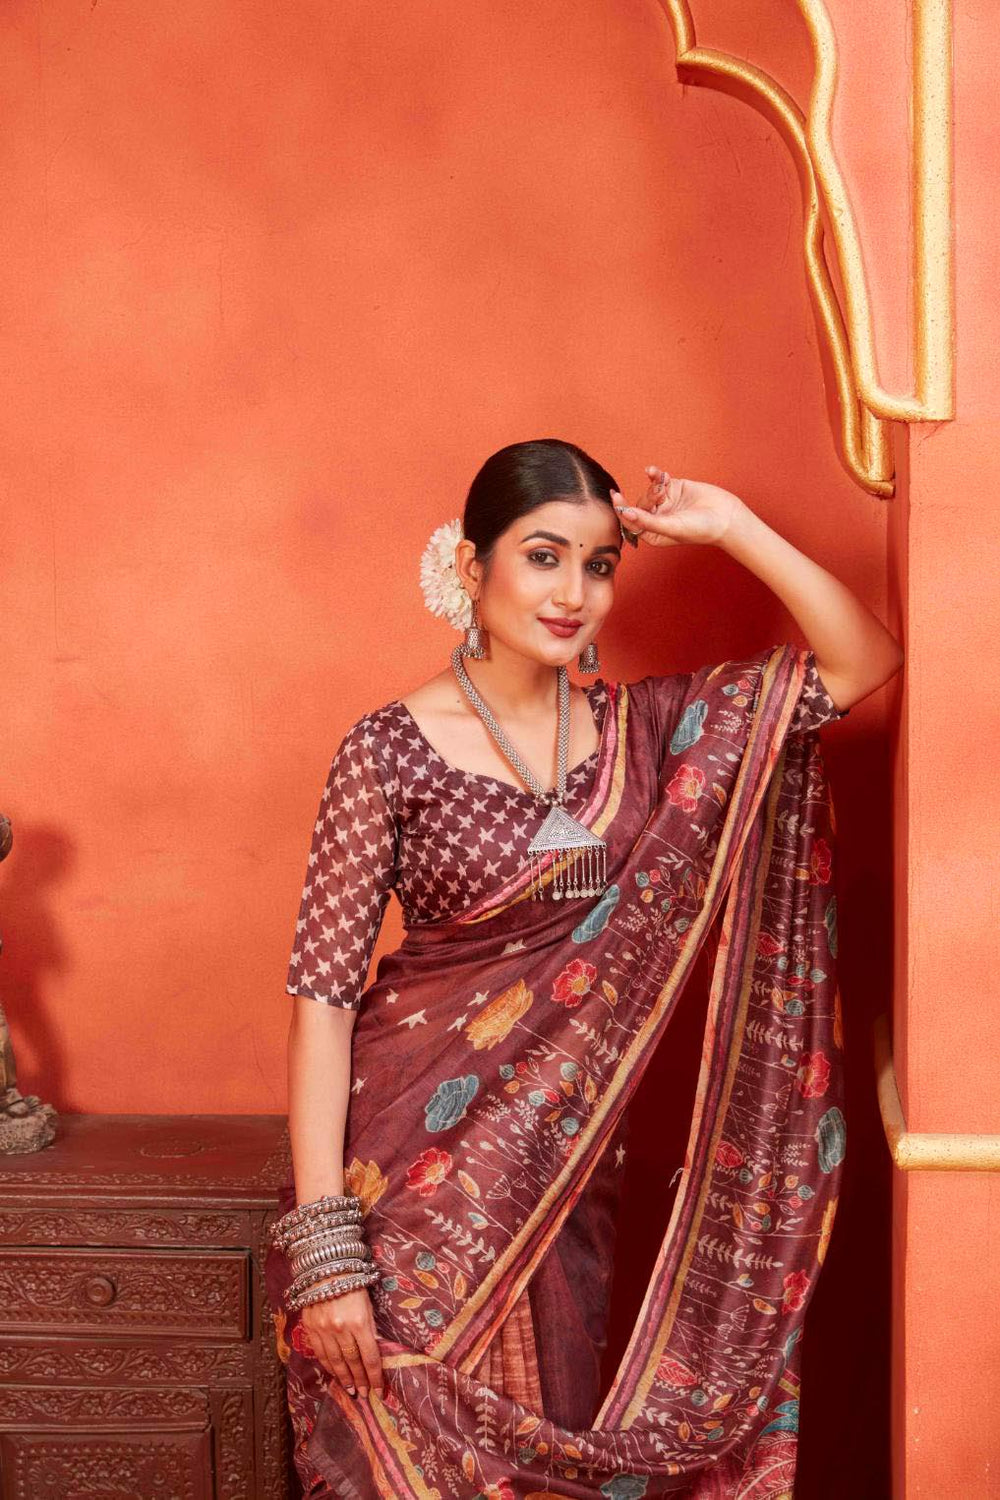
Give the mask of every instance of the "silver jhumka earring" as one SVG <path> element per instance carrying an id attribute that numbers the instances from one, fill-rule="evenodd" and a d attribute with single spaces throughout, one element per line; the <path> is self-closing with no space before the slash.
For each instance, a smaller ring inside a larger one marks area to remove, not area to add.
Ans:
<path id="1" fill-rule="evenodd" d="M 472 623 L 465 628 L 464 642 L 459 649 L 462 655 L 478 660 L 486 659 L 487 655 L 488 633 L 485 628 L 479 623 L 478 606 L 478 598 L 472 597 Z"/>
<path id="2" fill-rule="evenodd" d="M 578 657 L 578 669 L 584 673 L 595 673 L 601 671 L 601 665 L 598 654 L 596 639 L 590 641 Z"/>

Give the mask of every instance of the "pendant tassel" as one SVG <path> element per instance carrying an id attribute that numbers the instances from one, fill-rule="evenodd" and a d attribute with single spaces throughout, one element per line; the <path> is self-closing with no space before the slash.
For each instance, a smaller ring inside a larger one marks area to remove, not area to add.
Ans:
<path id="1" fill-rule="evenodd" d="M 545 854 L 551 854 L 549 889 L 549 898 L 553 900 L 588 898 L 600 895 L 607 883 L 607 850 L 603 841 L 594 839 L 587 843 L 578 845 L 558 844 L 529 850 L 528 872 L 531 901 L 542 900 L 546 897 L 543 876 L 543 861 Z"/>

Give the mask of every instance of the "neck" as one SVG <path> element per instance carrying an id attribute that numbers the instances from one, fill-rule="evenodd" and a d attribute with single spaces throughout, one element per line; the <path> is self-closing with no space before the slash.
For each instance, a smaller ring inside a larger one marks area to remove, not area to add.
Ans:
<path id="1" fill-rule="evenodd" d="M 490 644 L 490 658 L 482 661 L 463 657 L 462 664 L 470 680 L 499 718 L 513 721 L 556 713 L 558 687 L 557 664 L 537 661 L 512 650 L 494 637 Z"/>

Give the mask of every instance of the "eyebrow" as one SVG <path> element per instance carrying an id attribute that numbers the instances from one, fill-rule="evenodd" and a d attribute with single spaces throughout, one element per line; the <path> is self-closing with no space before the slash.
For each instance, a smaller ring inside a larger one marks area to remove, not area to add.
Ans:
<path id="1" fill-rule="evenodd" d="M 570 545 L 568 539 L 550 532 L 539 530 L 531 533 L 521 538 L 522 543 L 536 537 L 544 538 L 557 544 L 566 546 Z M 621 557 L 621 548 L 616 545 L 607 545 L 593 549 L 595 554 L 606 553 L 614 553 Z"/>

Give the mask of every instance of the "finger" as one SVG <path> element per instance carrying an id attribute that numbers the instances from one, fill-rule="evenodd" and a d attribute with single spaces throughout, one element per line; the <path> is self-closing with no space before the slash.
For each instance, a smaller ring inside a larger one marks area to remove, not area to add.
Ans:
<path id="1" fill-rule="evenodd" d="M 620 491 L 612 490 L 611 493 L 612 501 L 617 511 L 623 508 L 627 510 L 629 508 L 625 498 Z M 648 508 L 640 502 L 636 502 L 632 509 L 640 508 L 643 509 Z M 647 492 L 643 499 L 652 502 L 651 495 Z"/>
<path id="2" fill-rule="evenodd" d="M 367 1374 L 370 1389 L 382 1393 L 384 1386 L 384 1382 L 380 1350 L 373 1330 L 370 1329 L 360 1337 L 361 1353 Z"/>
<path id="3" fill-rule="evenodd" d="M 342 1356 L 346 1360 L 351 1372 L 353 1382 L 356 1384 L 359 1394 L 365 1397 L 368 1393 L 368 1378 L 357 1341 L 353 1335 L 346 1335 L 342 1333 L 338 1337 Z"/>
<path id="4" fill-rule="evenodd" d="M 638 508 L 626 508 L 622 515 L 622 522 L 638 535 L 640 543 L 644 541 L 647 545 L 665 546 L 679 544 L 679 539 L 669 535 L 664 528 L 670 521 L 670 517 L 665 513 L 648 512 Z"/>
<path id="5" fill-rule="evenodd" d="M 313 1341 L 322 1348 L 320 1361 L 329 1374 L 338 1380 L 351 1396 L 356 1396 L 357 1392 L 352 1374 L 342 1355 L 339 1344 L 328 1334 L 325 1339 L 319 1338 Z"/>

